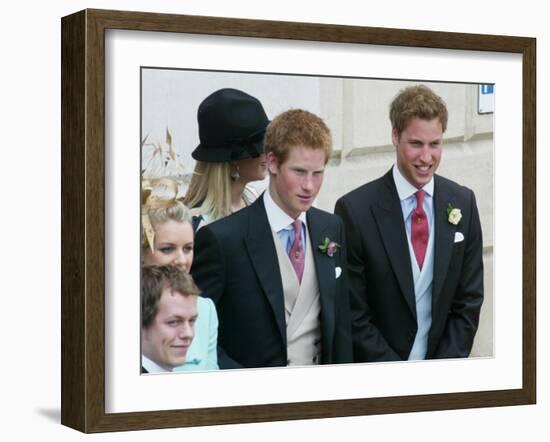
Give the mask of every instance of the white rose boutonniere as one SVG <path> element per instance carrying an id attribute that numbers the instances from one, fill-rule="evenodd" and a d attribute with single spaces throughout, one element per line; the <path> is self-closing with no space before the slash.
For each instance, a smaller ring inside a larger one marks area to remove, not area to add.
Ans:
<path id="1" fill-rule="evenodd" d="M 462 217 L 461 210 L 457 208 L 453 208 L 449 202 L 449 204 L 447 210 L 449 224 L 450 223 L 454 225 L 458 225 Z"/>

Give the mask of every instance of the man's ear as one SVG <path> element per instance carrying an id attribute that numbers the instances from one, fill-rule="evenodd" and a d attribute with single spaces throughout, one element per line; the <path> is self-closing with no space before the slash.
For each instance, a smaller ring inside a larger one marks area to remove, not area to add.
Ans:
<path id="1" fill-rule="evenodd" d="M 267 164 L 268 170 L 270 174 L 277 174 L 278 170 L 278 161 L 273 152 L 268 152 L 266 155 Z"/>
<path id="2" fill-rule="evenodd" d="M 396 128 L 392 128 L 392 143 L 396 148 L 399 142 L 399 135 Z"/>

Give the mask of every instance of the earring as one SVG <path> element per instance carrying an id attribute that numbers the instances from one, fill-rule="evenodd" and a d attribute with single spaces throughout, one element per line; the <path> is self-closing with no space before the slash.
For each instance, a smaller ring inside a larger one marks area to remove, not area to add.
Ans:
<path id="1" fill-rule="evenodd" d="M 236 181 L 239 180 L 240 176 L 239 171 L 239 167 L 240 166 L 236 165 L 236 170 L 230 174 L 230 177 L 232 181 Z"/>

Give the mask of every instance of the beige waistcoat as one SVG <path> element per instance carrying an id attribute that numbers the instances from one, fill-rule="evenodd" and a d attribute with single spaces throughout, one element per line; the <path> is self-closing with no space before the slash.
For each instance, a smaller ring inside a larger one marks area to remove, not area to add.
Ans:
<path id="1" fill-rule="evenodd" d="M 285 303 L 285 311 L 287 342 L 287 365 L 306 365 L 319 364 L 321 360 L 321 341 L 320 316 L 321 307 L 319 290 L 309 232 L 306 233 L 306 250 L 304 271 L 301 285 L 295 271 L 277 233 L 272 231 L 277 254 L 282 281 Z"/>

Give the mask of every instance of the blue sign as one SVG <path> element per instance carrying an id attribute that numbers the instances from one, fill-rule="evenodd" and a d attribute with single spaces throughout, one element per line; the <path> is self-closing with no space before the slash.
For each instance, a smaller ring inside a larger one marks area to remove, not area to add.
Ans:
<path id="1" fill-rule="evenodd" d="M 494 92 L 494 85 L 492 84 L 484 84 L 486 85 L 481 85 L 481 94 L 485 95 L 488 94 L 493 94 Z"/>

